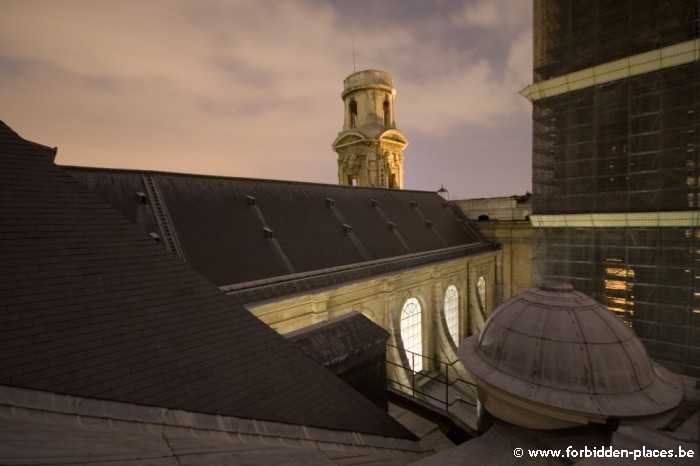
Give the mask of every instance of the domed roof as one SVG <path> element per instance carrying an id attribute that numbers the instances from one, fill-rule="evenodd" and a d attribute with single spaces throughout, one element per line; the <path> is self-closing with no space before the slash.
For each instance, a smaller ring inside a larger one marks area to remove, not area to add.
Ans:
<path id="1" fill-rule="evenodd" d="M 682 389 L 677 377 L 651 361 L 639 338 L 615 315 L 602 305 L 584 294 L 574 291 L 571 285 L 557 282 L 529 290 L 507 301 L 496 309 L 488 319 L 481 334 L 470 337 L 460 345 L 459 356 L 463 363 L 478 379 L 511 395 L 559 409 L 598 416 L 613 417 L 643 416 L 663 412 L 676 406 L 682 399 Z"/>

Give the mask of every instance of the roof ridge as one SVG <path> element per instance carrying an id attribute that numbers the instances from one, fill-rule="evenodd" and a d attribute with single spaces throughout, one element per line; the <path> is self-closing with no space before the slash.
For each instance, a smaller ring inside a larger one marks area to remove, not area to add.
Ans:
<path id="1" fill-rule="evenodd" d="M 398 190 L 389 188 L 360 186 L 350 186 L 328 183 L 293 180 L 287 180 L 267 178 L 242 177 L 196 173 L 174 172 L 134 168 L 94 167 L 56 164 L 60 167 L 69 171 L 85 171 L 143 174 L 167 176 L 203 178 L 242 181 L 259 182 L 277 184 L 300 185 L 327 187 L 337 188 L 343 190 L 375 190 L 383 192 L 408 192 L 422 194 L 437 194 L 437 191 L 433 191 L 404 189 Z"/>

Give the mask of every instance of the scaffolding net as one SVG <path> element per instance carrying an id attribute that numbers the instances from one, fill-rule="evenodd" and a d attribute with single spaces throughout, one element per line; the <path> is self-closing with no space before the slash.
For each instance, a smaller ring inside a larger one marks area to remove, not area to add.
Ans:
<path id="1" fill-rule="evenodd" d="M 695 44 L 695 59 L 676 65 L 660 62 L 658 69 L 640 73 L 620 69 L 620 78 L 533 100 L 533 214 L 541 215 L 607 213 L 621 215 L 642 212 L 696 212 L 700 205 L 700 161 L 698 152 L 700 125 L 700 51 Z M 645 342 L 651 356 L 676 371 L 700 377 L 700 227 L 695 220 L 684 226 L 658 225 L 614 228 L 596 225 L 558 228 L 538 228 L 535 235 L 534 268 L 540 278 L 563 278 L 572 282 L 576 289 L 595 297 L 623 318 Z M 535 84 L 597 67 L 614 61 L 683 43 L 698 44 L 698 0 L 621 0 L 615 1 L 535 0 L 534 64 L 533 71 Z"/>

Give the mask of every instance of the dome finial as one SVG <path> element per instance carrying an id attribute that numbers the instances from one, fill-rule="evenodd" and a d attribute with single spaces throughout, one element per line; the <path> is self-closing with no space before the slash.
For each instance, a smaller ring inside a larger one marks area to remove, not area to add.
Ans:
<path id="1" fill-rule="evenodd" d="M 550 280 L 546 280 L 539 285 L 540 290 L 562 292 L 569 292 L 574 291 L 573 285 L 571 283 L 564 280 L 556 279 L 552 279 Z"/>

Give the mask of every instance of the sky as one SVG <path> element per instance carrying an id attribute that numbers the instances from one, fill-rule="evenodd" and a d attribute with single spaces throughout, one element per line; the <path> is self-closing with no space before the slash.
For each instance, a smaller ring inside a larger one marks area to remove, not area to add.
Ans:
<path id="1" fill-rule="evenodd" d="M 531 104 L 518 93 L 532 81 L 532 1 L 521 0 L 0 0 L 0 119 L 26 139 L 58 149 L 57 164 L 140 169 L 241 177 L 293 180 L 337 184 L 337 157 L 330 146 L 343 125 L 342 80 L 355 70 L 380 69 L 394 76 L 396 124 L 410 142 L 404 153 L 404 189 L 435 191 L 444 185 L 452 199 L 516 195 L 531 190 Z"/>

